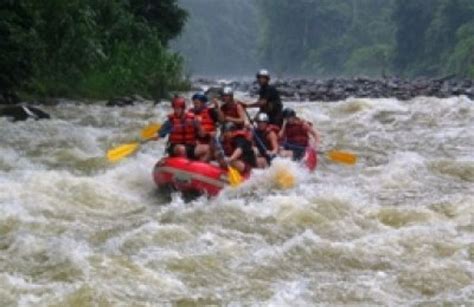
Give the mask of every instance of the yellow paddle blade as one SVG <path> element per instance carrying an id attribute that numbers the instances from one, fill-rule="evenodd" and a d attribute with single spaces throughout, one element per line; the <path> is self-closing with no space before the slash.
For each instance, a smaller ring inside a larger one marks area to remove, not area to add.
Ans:
<path id="1" fill-rule="evenodd" d="M 287 170 L 282 169 L 277 171 L 276 176 L 276 182 L 279 188 L 284 189 L 288 189 L 294 187 L 295 183 L 295 178 L 292 173 Z"/>
<path id="2" fill-rule="evenodd" d="M 351 165 L 355 164 L 357 160 L 357 156 L 354 154 L 346 152 L 338 151 L 334 151 L 330 151 L 327 155 L 329 159 L 334 161 L 342 163 Z"/>
<path id="3" fill-rule="evenodd" d="M 151 123 L 146 127 L 141 130 L 140 137 L 143 139 L 149 139 L 156 136 L 161 127 L 161 125 L 156 123 Z"/>
<path id="4" fill-rule="evenodd" d="M 230 166 L 228 168 L 228 174 L 229 182 L 232 187 L 236 187 L 242 183 L 243 179 L 239 171 L 236 169 Z"/>
<path id="5" fill-rule="evenodd" d="M 112 149 L 107 152 L 107 159 L 112 162 L 115 162 L 135 152 L 139 146 L 141 144 L 136 142 L 136 143 L 125 144 Z"/>

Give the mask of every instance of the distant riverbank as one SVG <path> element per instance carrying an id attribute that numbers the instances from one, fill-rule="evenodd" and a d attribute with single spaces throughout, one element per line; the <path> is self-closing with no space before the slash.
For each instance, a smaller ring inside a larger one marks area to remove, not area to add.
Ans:
<path id="1" fill-rule="evenodd" d="M 271 81 L 279 90 L 282 98 L 300 101 L 339 101 L 350 97 L 385 98 L 389 98 L 393 97 L 402 100 L 408 100 L 418 96 L 422 96 L 444 98 L 464 95 L 474 100 L 474 81 L 469 79 L 463 80 L 458 80 L 447 78 L 435 79 L 419 78 L 410 80 L 393 77 L 387 78 L 374 79 L 363 77 L 356 77 L 354 78 L 333 78 L 329 79 L 305 78 L 284 78 Z M 237 90 L 256 94 L 258 87 L 256 83 L 250 80 L 243 79 L 238 81 L 218 81 L 213 79 L 201 78 L 196 78 L 192 80 L 193 88 L 205 90 L 211 87 L 218 87 L 225 84 L 233 87 Z"/>

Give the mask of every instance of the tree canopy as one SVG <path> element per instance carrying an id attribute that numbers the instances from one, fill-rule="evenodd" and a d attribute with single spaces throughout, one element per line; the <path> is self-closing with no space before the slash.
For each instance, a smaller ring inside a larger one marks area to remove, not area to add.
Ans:
<path id="1" fill-rule="evenodd" d="M 281 0 L 258 0 L 260 19 L 261 36 L 259 53 L 262 63 L 278 71 L 322 75 L 359 74 L 376 75 L 394 73 L 409 76 L 436 76 L 448 74 L 455 74 L 461 77 L 474 77 L 474 37 L 474 1 L 470 0 L 308 0 L 301 1 Z"/>
<path id="2" fill-rule="evenodd" d="M 24 91 L 47 95 L 67 95 L 76 94 L 90 96 L 108 96 L 122 93 L 139 92 L 159 97 L 166 90 L 181 83 L 182 71 L 182 61 L 180 57 L 167 51 L 166 46 L 168 42 L 179 34 L 186 20 L 187 13 L 177 5 L 176 0 L 46 0 L 42 1 L 28 0 L 5 0 L 0 5 L 0 89 L 18 88 Z"/>

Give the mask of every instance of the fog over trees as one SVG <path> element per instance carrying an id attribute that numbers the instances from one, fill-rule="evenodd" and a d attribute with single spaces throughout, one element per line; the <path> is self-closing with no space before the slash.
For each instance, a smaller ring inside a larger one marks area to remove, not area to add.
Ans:
<path id="1" fill-rule="evenodd" d="M 319 76 L 360 75 L 378 76 L 395 74 L 409 77 L 420 76 L 441 76 L 454 74 L 460 77 L 474 77 L 474 1 L 469 0 L 279 0 L 179 0 L 180 4 L 189 12 L 190 18 L 181 37 L 172 46 L 184 55 L 190 72 L 197 74 L 221 74 L 226 75 L 251 73 L 257 66 L 264 66 L 280 74 L 315 75 Z"/>

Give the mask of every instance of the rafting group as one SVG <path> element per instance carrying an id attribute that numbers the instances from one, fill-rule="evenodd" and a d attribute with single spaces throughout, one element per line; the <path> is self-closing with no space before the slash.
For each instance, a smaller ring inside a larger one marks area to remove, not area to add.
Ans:
<path id="1" fill-rule="evenodd" d="M 187 110 L 185 97 L 175 96 L 171 102 L 173 111 L 162 125 L 152 123 L 140 132 L 140 141 L 121 145 L 107 151 L 107 159 L 111 162 L 116 162 L 133 153 L 144 143 L 168 137 L 167 155 L 157 162 L 153 170 L 153 178 L 159 189 L 211 195 L 217 195 L 226 185 L 237 186 L 250 176 L 251 170 L 255 168 L 267 168 L 275 157 L 290 158 L 299 162 L 312 172 L 317 166 L 318 154 L 322 154 L 331 161 L 351 165 L 355 165 L 357 157 L 351 153 L 335 150 L 324 152 L 316 151 L 320 139 L 319 134 L 311 123 L 297 116 L 296 112 L 289 108 L 284 108 L 277 89 L 269 84 L 270 76 L 267 70 L 260 70 L 256 76 L 260 87 L 258 100 L 253 103 L 245 103 L 235 99 L 232 88 L 224 86 L 219 96 L 210 100 L 204 93 L 196 93 L 191 98 L 193 106 Z M 277 176 L 278 186 L 286 188 L 294 185 L 294 176 L 286 170 Z M 249 108 L 260 108 L 255 117 L 251 118 L 247 110 Z"/>
<path id="2" fill-rule="evenodd" d="M 167 154 L 171 157 L 184 157 L 190 160 L 195 160 L 208 163 L 214 160 L 224 169 L 231 167 L 237 170 L 244 176 L 248 175 L 252 168 L 267 168 L 274 158 L 278 156 L 301 160 L 304 156 L 309 143 L 319 143 L 319 135 L 310 123 L 296 116 L 295 111 L 289 108 L 284 109 L 276 88 L 269 84 L 270 76 L 267 70 L 260 70 L 256 76 L 260 87 L 258 102 L 246 104 L 234 98 L 232 87 L 224 87 L 220 94 L 219 98 L 213 98 L 210 102 L 204 93 L 196 93 L 191 97 L 193 107 L 187 110 L 185 98 L 176 96 L 172 99 L 173 114 L 168 115 L 167 121 L 161 126 L 156 139 L 168 136 Z M 260 108 L 254 119 L 250 118 L 246 108 Z"/>

